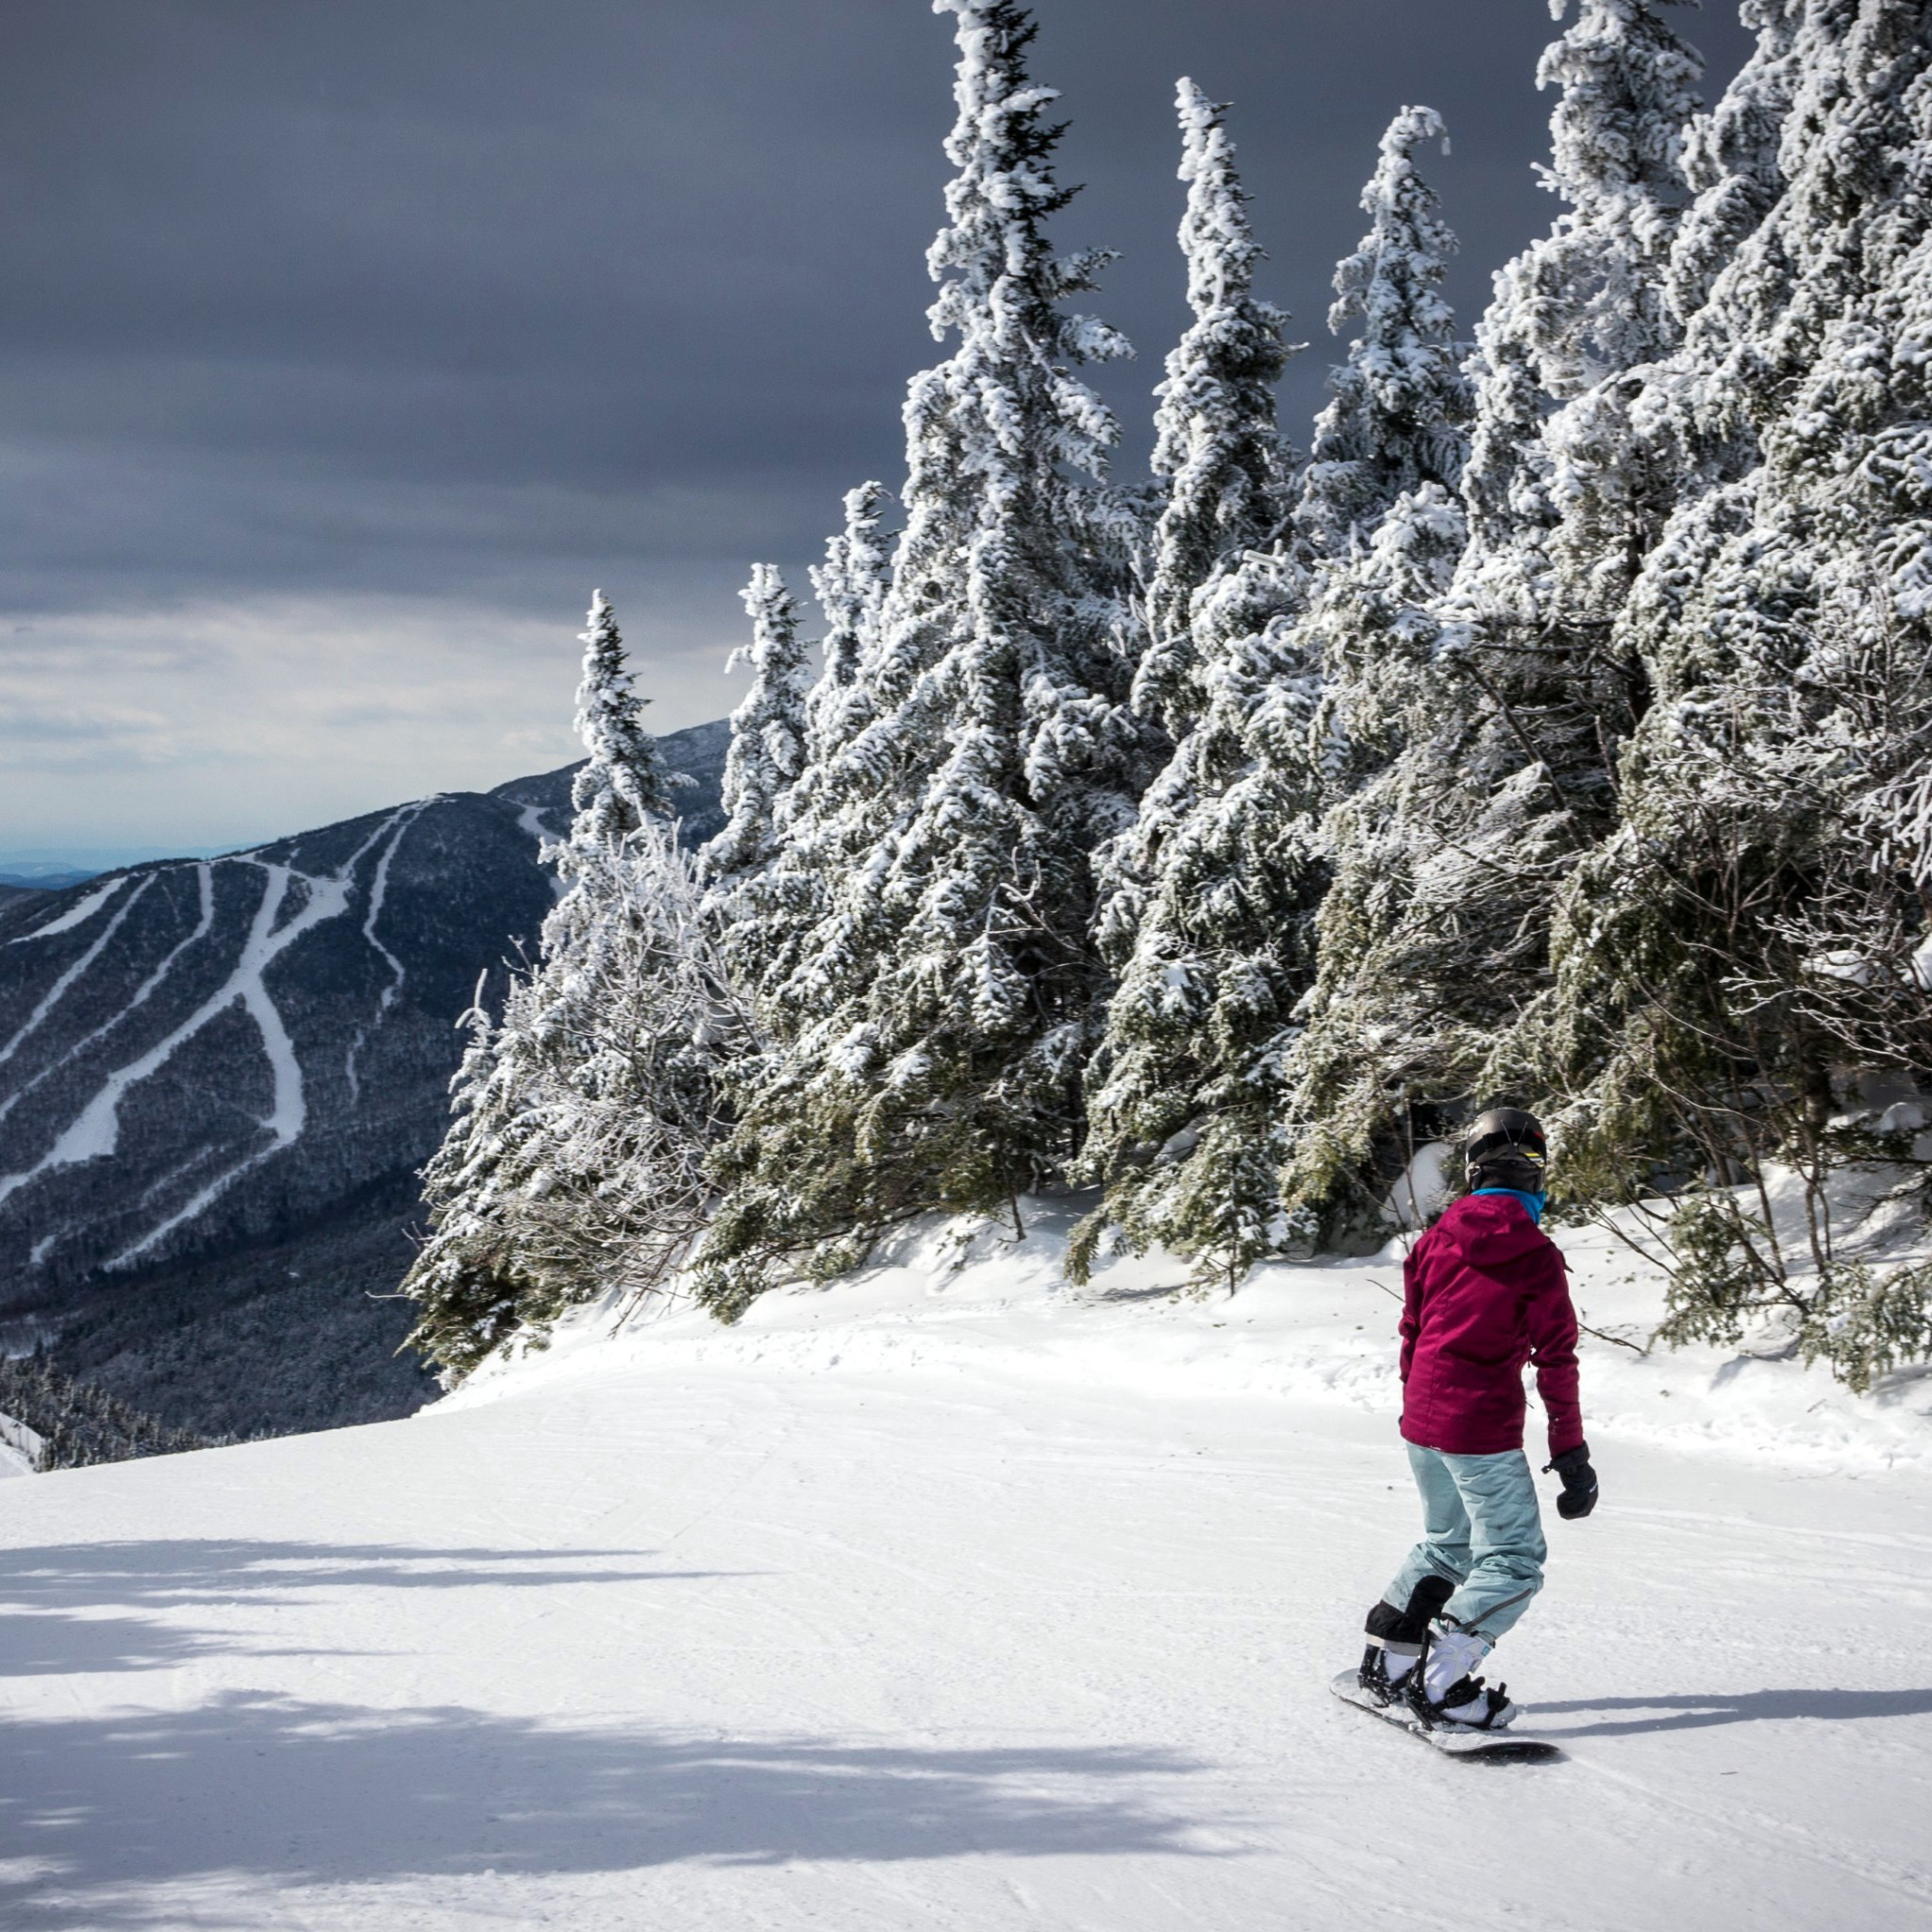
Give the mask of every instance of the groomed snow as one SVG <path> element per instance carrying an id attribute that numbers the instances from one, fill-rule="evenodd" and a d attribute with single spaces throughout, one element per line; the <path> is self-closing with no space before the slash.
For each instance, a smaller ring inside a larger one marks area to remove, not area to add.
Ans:
<path id="1" fill-rule="evenodd" d="M 0 1490 L 10 1743 L 0 1772 L 0 1920 L 41 1927 L 493 1927 L 1158 1932 L 1322 1928 L 1922 1927 L 1931 1915 L 1932 1493 L 1926 1382 L 1860 1405 L 1791 1364 L 1637 1356 L 1587 1341 L 1584 1393 L 1606 1500 L 1588 1524 L 1551 1523 L 1552 1585 L 1498 1660 L 1567 1761 L 1497 1771 L 1450 1763 L 1337 1704 L 1324 1690 L 1414 1528 L 1391 1414 L 1395 1257 L 1273 1274 L 1234 1298 L 1168 1298 L 1180 1271 L 1158 1258 L 1119 1265 L 1082 1291 L 1057 1285 L 1052 1219 L 1019 1247 L 983 1234 L 955 1273 L 929 1236 L 869 1279 L 769 1298 L 730 1332 L 683 1310 L 610 1334 L 614 1310 L 591 1310 L 547 1354 L 491 1370 L 411 1422 L 8 1483 Z M 1593 1326 L 1641 1320 L 1642 1284 L 1614 1287 L 1610 1253 L 1567 1234 Z"/>

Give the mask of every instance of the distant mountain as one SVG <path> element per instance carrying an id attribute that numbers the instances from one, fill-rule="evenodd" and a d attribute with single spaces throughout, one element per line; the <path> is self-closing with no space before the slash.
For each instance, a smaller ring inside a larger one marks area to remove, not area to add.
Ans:
<path id="1" fill-rule="evenodd" d="M 59 890 L 108 873 L 181 856 L 179 849 L 158 846 L 106 848 L 69 847 L 0 850 L 0 881 L 39 890 Z M 192 856 L 205 856 L 217 849 L 204 846 Z"/>
<path id="2" fill-rule="evenodd" d="M 538 846 L 567 824 L 570 767 L 477 793 L 441 794 L 220 858 L 146 863 L 57 892 L 0 898 L 0 1314 L 14 1336 L 49 1335 L 56 1362 L 177 1426 L 241 1435 L 407 1413 L 425 1389 L 414 1365 L 389 1360 L 408 1316 L 388 1294 L 406 1265 L 417 1172 L 440 1141 L 463 1039 L 455 1024 L 481 983 L 489 1004 L 500 1000 L 511 960 L 531 951 L 555 890 Z M 664 737 L 666 761 L 695 781 L 683 799 L 688 838 L 714 831 L 727 726 L 718 723 Z"/>

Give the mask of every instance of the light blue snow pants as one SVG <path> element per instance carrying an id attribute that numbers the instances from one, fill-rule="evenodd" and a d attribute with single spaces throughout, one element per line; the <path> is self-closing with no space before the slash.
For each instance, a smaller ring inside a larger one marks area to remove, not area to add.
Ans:
<path id="1" fill-rule="evenodd" d="M 1522 1449 L 1489 1455 L 1456 1455 L 1407 1444 L 1409 1461 L 1424 1504 L 1424 1534 L 1384 1595 L 1398 1609 L 1406 1608 L 1415 1586 L 1431 1574 L 1458 1585 L 1441 1614 L 1493 1642 L 1515 1624 L 1542 1583 L 1546 1548 L 1530 1466 Z"/>

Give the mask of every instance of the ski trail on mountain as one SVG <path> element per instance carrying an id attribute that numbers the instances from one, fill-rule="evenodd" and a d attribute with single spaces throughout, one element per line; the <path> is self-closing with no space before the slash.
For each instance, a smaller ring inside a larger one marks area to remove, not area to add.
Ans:
<path id="1" fill-rule="evenodd" d="M 263 894 L 267 916 L 259 915 L 241 964 L 213 1011 L 204 1008 L 203 1024 L 238 999 L 257 1024 L 269 1062 L 274 1085 L 271 1111 L 259 1124 L 271 1136 L 270 1144 L 229 1167 L 202 1188 L 185 1205 L 108 1262 L 109 1269 L 128 1266 L 177 1227 L 195 1218 L 233 1183 L 300 1137 L 307 1121 L 306 1093 L 298 1056 L 263 981 L 273 961 L 305 932 L 343 911 L 347 901 L 346 883 L 340 878 L 318 880 L 272 865 L 273 887 Z M 302 877 L 310 888 L 310 903 L 278 930 L 273 930 L 273 919 L 292 877 Z"/>
<path id="2" fill-rule="evenodd" d="M 73 929 L 85 923 L 127 881 L 123 875 L 111 880 L 90 894 L 76 905 L 48 923 L 10 941 L 10 944 L 19 944 L 58 935 Z"/>
<path id="3" fill-rule="evenodd" d="M 272 1136 L 270 1144 L 212 1179 L 190 1202 L 109 1263 L 122 1266 L 208 1206 L 232 1182 L 297 1139 L 308 1117 L 299 1059 L 264 979 L 269 969 L 301 936 L 348 909 L 356 867 L 395 826 L 399 818 L 422 806 L 407 806 L 386 816 L 333 874 L 320 877 L 249 853 L 217 862 L 258 868 L 265 875 L 263 891 L 234 972 L 171 1033 L 109 1075 L 34 1167 L 0 1178 L 0 1202 L 56 1168 L 112 1156 L 120 1142 L 120 1108 L 129 1091 L 161 1070 L 181 1047 L 239 1001 L 254 1021 L 267 1054 L 275 1098 L 263 1125 Z M 211 867 L 204 860 L 201 876 L 201 919 L 194 933 L 160 962 L 134 1001 L 149 998 L 176 958 L 208 929 L 215 912 Z M 294 881 L 306 889 L 308 903 L 283 925 L 275 925 Z M 42 1006 L 51 1002 L 112 936 L 112 924 Z M 120 917 L 134 907 L 130 897 Z"/>
<path id="4" fill-rule="evenodd" d="M 251 858 L 244 862 L 261 866 L 271 876 L 242 957 L 229 981 L 195 1016 L 203 1025 L 238 999 L 256 1022 L 269 1061 L 274 1085 L 271 1111 L 260 1124 L 272 1136 L 270 1144 L 230 1166 L 198 1191 L 187 1204 L 105 1264 L 111 1270 L 128 1266 L 173 1231 L 197 1216 L 236 1181 L 299 1139 L 307 1124 L 306 1089 L 297 1053 L 264 982 L 269 966 L 306 932 L 345 912 L 351 901 L 357 866 L 384 838 L 432 801 L 423 800 L 388 814 L 334 873 L 319 878 L 286 865 Z M 298 880 L 308 891 L 308 903 L 283 925 L 275 923 L 291 885 Z M 109 1117 L 110 1129 L 117 1127 L 118 1095 Z M 181 1044 L 186 1035 L 173 1039 L 170 1054 Z M 8 1190 L 0 1185 L 0 1201 Z"/>
<path id="5" fill-rule="evenodd" d="M 0 1103 L 0 1121 L 4 1121 L 15 1106 L 61 1068 L 69 1064 L 140 1008 L 161 985 L 180 957 L 208 934 L 213 923 L 212 868 L 208 860 L 195 861 L 198 876 L 200 906 L 198 922 L 194 929 L 164 957 L 125 1007 L 68 1048 L 66 1052 Z M 119 915 L 100 941 L 104 944 L 119 923 Z M 1 1064 L 12 1052 L 11 1045 L 0 1058 Z M 120 916 L 124 916 L 135 901 L 131 898 Z"/>
<path id="6" fill-rule="evenodd" d="M 199 1210 L 236 1177 L 298 1136 L 304 1117 L 301 1074 L 285 1030 L 262 982 L 267 969 L 305 933 L 345 909 L 349 890 L 342 874 L 319 879 L 293 871 L 291 867 L 251 858 L 229 862 L 258 866 L 265 874 L 263 892 L 239 961 L 225 982 L 190 1016 L 146 1052 L 110 1074 L 45 1155 L 28 1170 L 0 1179 L 0 1202 L 46 1172 L 81 1161 L 113 1155 L 118 1145 L 120 1107 L 127 1092 L 165 1065 L 179 1049 L 239 1000 L 260 1028 L 274 1080 L 274 1105 L 262 1124 L 274 1137 L 271 1146 L 236 1166 L 198 1193 L 188 1208 L 168 1219 L 115 1261 L 125 1262 Z M 308 891 L 308 904 L 277 929 L 276 922 L 292 884 L 299 879 Z"/>
<path id="7" fill-rule="evenodd" d="M 145 1208 L 198 1169 L 207 1165 L 219 1150 L 205 1146 L 184 1161 L 168 1169 L 143 1191 L 141 1197 L 141 1207 Z"/>
<path id="8" fill-rule="evenodd" d="M 424 807 L 419 804 L 396 814 L 395 828 L 383 850 L 372 879 L 368 908 L 362 928 L 364 939 L 382 958 L 391 973 L 391 981 L 380 996 L 375 1016 L 377 1024 L 392 1005 L 406 980 L 406 970 L 397 956 L 377 937 L 375 928 L 384 906 L 391 865 L 401 841 Z"/>
<path id="9" fill-rule="evenodd" d="M 359 1082 L 357 1072 L 358 1058 L 372 1027 L 378 1027 L 401 992 L 407 972 L 398 957 L 377 937 L 376 927 L 385 901 L 391 864 L 402 841 L 419 814 L 430 801 L 425 800 L 399 810 L 392 818 L 393 830 L 382 851 L 372 878 L 362 934 L 368 944 L 382 958 L 391 972 L 391 980 L 380 995 L 375 1014 L 368 1025 L 357 1028 L 346 1057 L 344 1071 L 353 1104 L 359 1101 Z"/>
<path id="10" fill-rule="evenodd" d="M 177 959 L 209 932 L 213 923 L 214 904 L 212 866 L 208 860 L 196 861 L 199 909 L 196 927 L 168 953 L 134 994 L 125 1011 L 137 1010 L 165 980 Z"/>
<path id="11" fill-rule="evenodd" d="M 60 976 L 4 1048 L 0 1048 L 0 1065 L 4 1065 L 42 1024 L 99 957 L 154 879 L 152 874 L 142 879 L 124 902 L 93 943 Z"/>
<path id="12" fill-rule="evenodd" d="M 520 807 L 518 821 L 519 827 L 538 843 L 541 858 L 541 851 L 550 841 L 550 835 L 544 823 L 549 808 L 532 804 Z M 550 881 L 554 898 L 560 899 L 565 890 L 564 880 L 553 871 Z"/>

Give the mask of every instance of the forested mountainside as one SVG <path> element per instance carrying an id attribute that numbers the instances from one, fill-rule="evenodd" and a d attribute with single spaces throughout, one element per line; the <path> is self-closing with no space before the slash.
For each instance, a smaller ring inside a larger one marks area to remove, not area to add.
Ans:
<path id="1" fill-rule="evenodd" d="M 531 949 L 555 891 L 539 848 L 566 826 L 572 767 L 476 793 L 441 794 L 215 859 L 146 863 L 65 891 L 0 902 L 0 1308 L 19 1333 L 49 1334 L 56 1360 L 174 1424 L 226 1435 L 328 1425 L 407 1412 L 427 1389 L 412 1363 L 391 1358 L 409 1322 L 388 1294 L 407 1267 L 416 1173 L 441 1140 L 464 1038 L 457 1024 L 482 984 L 486 1005 L 502 999 L 508 961 Z M 716 830 L 724 727 L 707 724 L 662 740 L 667 765 L 695 781 L 675 799 L 692 838 Z"/>

